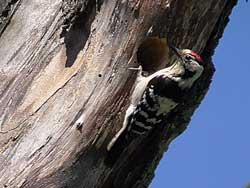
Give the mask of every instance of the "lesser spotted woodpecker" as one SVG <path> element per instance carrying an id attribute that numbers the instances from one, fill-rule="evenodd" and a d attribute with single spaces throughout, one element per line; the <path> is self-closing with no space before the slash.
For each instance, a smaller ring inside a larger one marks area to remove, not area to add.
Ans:
<path id="1" fill-rule="evenodd" d="M 204 62 L 200 56 L 194 52 L 188 49 L 179 49 L 172 46 L 171 48 L 176 55 L 176 59 L 172 66 L 162 69 L 147 77 L 139 77 L 138 82 L 132 94 L 131 103 L 126 112 L 122 128 L 120 130 L 108 144 L 107 149 L 110 152 L 116 149 L 120 144 L 124 145 L 124 143 L 128 145 L 133 139 L 145 134 L 155 127 L 159 125 L 167 118 L 169 114 L 178 104 L 182 103 L 184 97 L 193 84 L 202 74 Z"/>

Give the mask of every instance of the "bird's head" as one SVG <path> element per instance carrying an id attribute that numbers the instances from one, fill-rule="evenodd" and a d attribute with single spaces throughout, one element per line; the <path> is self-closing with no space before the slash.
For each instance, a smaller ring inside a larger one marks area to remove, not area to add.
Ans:
<path id="1" fill-rule="evenodd" d="M 179 49 L 173 46 L 170 46 L 170 47 L 174 52 L 177 56 L 180 61 L 183 65 L 185 69 L 190 71 L 193 72 L 200 71 L 202 72 L 203 70 L 204 62 L 202 58 L 196 53 L 193 51 L 189 49 Z"/>

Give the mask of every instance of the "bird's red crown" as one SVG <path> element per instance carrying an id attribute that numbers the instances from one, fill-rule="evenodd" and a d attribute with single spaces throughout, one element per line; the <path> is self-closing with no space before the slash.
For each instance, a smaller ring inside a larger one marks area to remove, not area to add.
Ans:
<path id="1" fill-rule="evenodd" d="M 204 63 L 204 60 L 199 56 L 201 55 L 199 55 L 193 51 L 191 51 L 191 55 L 195 57 L 199 62 Z"/>

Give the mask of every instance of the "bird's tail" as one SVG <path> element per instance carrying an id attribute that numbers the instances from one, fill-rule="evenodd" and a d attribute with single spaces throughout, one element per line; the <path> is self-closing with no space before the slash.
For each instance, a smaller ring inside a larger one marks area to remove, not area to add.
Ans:
<path id="1" fill-rule="evenodd" d="M 129 139 L 129 135 L 127 135 L 127 131 L 121 130 L 120 130 L 110 142 L 107 147 L 107 152 L 108 152 L 106 160 L 105 159 L 106 164 L 111 165 L 113 165 L 118 159 L 122 153 L 125 148 L 129 145 L 132 140 L 133 139 Z"/>

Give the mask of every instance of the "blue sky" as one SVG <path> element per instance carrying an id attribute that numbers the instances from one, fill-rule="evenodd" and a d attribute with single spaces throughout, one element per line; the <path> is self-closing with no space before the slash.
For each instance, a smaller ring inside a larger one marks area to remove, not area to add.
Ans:
<path id="1" fill-rule="evenodd" d="M 152 188 L 163 188 L 167 187 L 172 188 L 244 188 L 247 182 L 250 182 L 250 125 L 249 121 L 250 117 L 250 40 L 250 2 L 246 3 L 246 0 L 239 0 L 238 4 L 234 9 L 230 17 L 230 21 L 216 50 L 213 60 L 216 67 L 216 72 L 210 89 L 205 99 L 194 115 L 187 131 L 173 141 L 157 169 L 155 177 L 151 185 Z"/>

